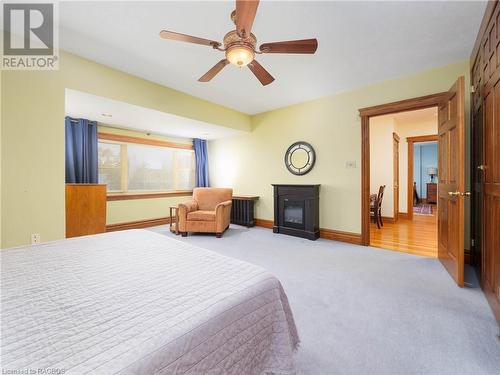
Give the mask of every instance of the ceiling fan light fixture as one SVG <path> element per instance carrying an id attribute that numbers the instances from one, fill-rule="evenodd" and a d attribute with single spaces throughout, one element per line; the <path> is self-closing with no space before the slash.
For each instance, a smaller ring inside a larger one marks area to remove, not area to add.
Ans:
<path id="1" fill-rule="evenodd" d="M 228 48 L 226 52 L 226 57 L 228 61 L 232 64 L 237 66 L 242 67 L 247 65 L 254 60 L 255 53 L 254 53 L 253 49 L 244 45 L 239 45 Z"/>

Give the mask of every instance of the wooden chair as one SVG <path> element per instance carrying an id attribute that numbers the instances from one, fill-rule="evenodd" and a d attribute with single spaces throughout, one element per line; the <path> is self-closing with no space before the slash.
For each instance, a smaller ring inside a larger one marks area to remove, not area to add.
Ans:
<path id="1" fill-rule="evenodd" d="M 377 224 L 377 228 L 380 229 L 383 225 L 381 210 L 384 192 L 386 186 L 384 185 L 383 185 L 379 187 L 378 195 L 372 194 L 371 198 L 370 207 L 370 215 L 373 219 L 376 224 Z"/>
<path id="2" fill-rule="evenodd" d="M 418 195 L 416 184 L 416 182 L 414 182 L 413 185 L 413 206 L 417 206 L 420 201 L 420 199 Z"/>

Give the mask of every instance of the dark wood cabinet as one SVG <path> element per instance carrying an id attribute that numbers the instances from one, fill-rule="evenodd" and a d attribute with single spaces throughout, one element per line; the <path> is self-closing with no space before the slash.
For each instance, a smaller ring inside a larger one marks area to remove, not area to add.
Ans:
<path id="1" fill-rule="evenodd" d="M 437 184 L 435 183 L 427 183 L 426 196 L 426 202 L 429 203 L 436 204 L 437 202 Z"/>
<path id="2" fill-rule="evenodd" d="M 106 185 L 102 184 L 66 184 L 66 238 L 101 233 L 106 232 L 106 206 L 107 202 L 106 193 Z"/>

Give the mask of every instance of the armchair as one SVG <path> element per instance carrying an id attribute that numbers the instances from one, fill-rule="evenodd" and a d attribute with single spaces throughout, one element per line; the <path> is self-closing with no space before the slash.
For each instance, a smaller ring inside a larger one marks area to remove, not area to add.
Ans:
<path id="1" fill-rule="evenodd" d="M 193 198 L 191 201 L 179 204 L 178 208 L 179 222 L 179 230 L 183 237 L 187 236 L 187 232 L 194 232 L 215 233 L 217 238 L 221 237 L 223 232 L 229 227 L 232 201 L 232 189 L 228 188 L 195 188 L 193 191 Z"/>

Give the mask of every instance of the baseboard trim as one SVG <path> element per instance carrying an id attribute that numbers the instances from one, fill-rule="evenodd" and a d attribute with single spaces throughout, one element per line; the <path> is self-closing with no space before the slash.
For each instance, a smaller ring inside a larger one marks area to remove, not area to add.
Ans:
<path id="1" fill-rule="evenodd" d="M 382 216 L 382 220 L 385 222 L 391 223 L 395 223 L 396 221 L 394 217 L 388 217 Z"/>
<path id="2" fill-rule="evenodd" d="M 163 217 L 159 218 L 149 219 L 126 222 L 111 224 L 106 225 L 106 232 L 110 232 L 123 230 L 134 229 L 140 229 L 155 226 L 169 224 L 170 222 L 170 217 Z"/>
<path id="3" fill-rule="evenodd" d="M 398 216 L 401 219 L 409 219 L 409 217 L 408 213 L 400 212 L 399 211 Z"/>
<path id="4" fill-rule="evenodd" d="M 361 245 L 362 241 L 361 234 L 328 229 L 324 228 L 320 228 L 320 238 L 350 243 L 353 244 Z"/>
<path id="5" fill-rule="evenodd" d="M 320 228 L 320 238 L 344 242 L 361 245 L 361 234 L 328 229 L 324 228 Z M 268 229 L 272 229 L 274 224 L 273 220 L 259 219 L 255 219 L 255 225 L 261 227 Z"/>
<path id="6" fill-rule="evenodd" d="M 264 227 L 262 228 L 272 229 L 274 224 L 273 220 L 259 219 L 255 219 L 255 226 Z"/>

